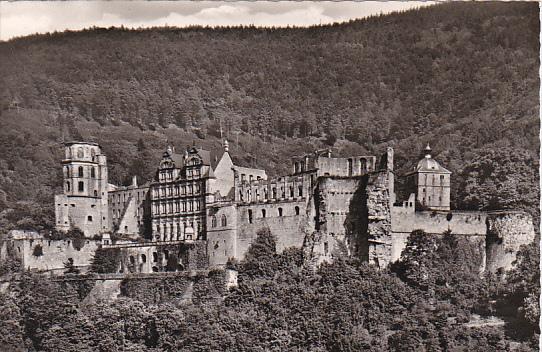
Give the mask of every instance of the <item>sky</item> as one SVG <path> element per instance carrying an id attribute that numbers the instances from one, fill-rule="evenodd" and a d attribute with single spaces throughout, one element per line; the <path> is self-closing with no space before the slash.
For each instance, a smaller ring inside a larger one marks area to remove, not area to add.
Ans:
<path id="1" fill-rule="evenodd" d="M 130 28 L 161 26 L 165 25 L 182 27 L 191 25 L 216 26 L 224 25 L 289 26 L 305 26 L 341 22 L 377 14 L 403 10 L 432 4 L 432 2 L 373 1 L 359 2 L 312 2 L 308 1 L 294 2 L 282 1 L 278 2 L 270 1 L 125 1 L 0 1 L 0 40 L 8 40 L 12 38 L 37 33 L 60 31 L 67 29 L 78 30 L 95 26 L 99 27 L 122 26 Z"/>

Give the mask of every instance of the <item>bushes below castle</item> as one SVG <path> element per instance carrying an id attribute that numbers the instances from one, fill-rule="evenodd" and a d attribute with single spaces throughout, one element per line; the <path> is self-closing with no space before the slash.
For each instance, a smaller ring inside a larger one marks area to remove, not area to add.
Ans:
<path id="1" fill-rule="evenodd" d="M 13 315 L 0 317 L 0 326 L 11 326 L 9 341 L 26 341 L 27 347 L 42 351 L 57 351 L 59 345 L 67 351 L 126 350 L 176 351 L 237 350 L 285 351 L 292 350 L 336 351 L 351 350 L 384 351 L 429 350 L 511 350 L 511 342 L 519 342 L 520 350 L 533 349 L 538 332 L 535 328 L 527 329 L 538 313 L 531 309 L 530 298 L 538 293 L 536 245 L 523 249 L 519 255 L 517 268 L 507 274 L 507 281 L 500 285 L 478 275 L 475 256 L 477 248 L 447 235 L 431 238 L 418 233 L 413 234 L 401 262 L 391 270 L 378 270 L 371 266 L 347 259 L 338 259 L 332 264 L 324 264 L 316 270 L 303 266 L 301 250 L 291 249 L 276 254 L 274 238 L 268 232 L 262 232 L 247 253 L 246 260 L 233 264 L 239 272 L 238 287 L 223 293 L 223 271 L 212 271 L 209 275 L 164 277 L 150 280 L 125 280 L 122 284 L 123 297 L 115 301 L 80 306 L 79 302 L 84 290 L 69 285 L 60 289 L 57 283 L 29 276 L 21 284 L 15 303 L 20 313 L 11 304 Z M 488 324 L 465 324 L 484 309 L 500 314 L 499 308 L 491 308 L 490 300 L 503 300 L 514 306 L 506 321 L 518 312 L 523 318 L 507 324 L 505 328 Z M 190 290 L 193 304 L 179 305 L 181 300 L 190 296 Z M 520 330 L 528 331 L 523 336 L 513 333 Z M 224 300 L 209 299 L 224 294 Z"/>

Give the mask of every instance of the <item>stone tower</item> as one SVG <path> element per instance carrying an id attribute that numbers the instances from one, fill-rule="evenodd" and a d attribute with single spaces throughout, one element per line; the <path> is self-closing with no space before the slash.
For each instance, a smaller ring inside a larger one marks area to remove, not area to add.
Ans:
<path id="1" fill-rule="evenodd" d="M 63 169 L 63 194 L 55 195 L 55 207 L 56 229 L 62 231 L 77 227 L 83 231 L 86 237 L 91 237 L 96 234 L 110 230 L 108 215 L 108 177 L 106 156 L 102 154 L 100 146 L 94 143 L 80 142 L 70 142 L 65 144 L 65 157 L 62 161 Z"/>
<path id="2" fill-rule="evenodd" d="M 436 160 L 432 158 L 430 145 L 427 145 L 423 152 L 423 158 L 417 164 L 413 171 L 407 174 L 408 183 L 415 194 L 417 203 L 425 208 L 433 210 L 450 210 L 450 180 L 451 172 L 440 165 Z"/>

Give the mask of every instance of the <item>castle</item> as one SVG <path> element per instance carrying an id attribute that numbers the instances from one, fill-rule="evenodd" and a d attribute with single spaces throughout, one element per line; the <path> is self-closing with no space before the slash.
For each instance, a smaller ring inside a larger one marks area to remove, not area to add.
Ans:
<path id="1" fill-rule="evenodd" d="M 520 245 L 530 243 L 535 237 L 532 218 L 522 211 L 450 211 L 450 193 L 451 173 L 434 159 L 428 145 L 414 169 L 405 175 L 410 196 L 404 202 L 396 199 L 392 147 L 379 160 L 374 156 L 333 157 L 328 149 L 292 159 L 292 172 L 288 175 L 270 178 L 265 170 L 238 166 L 233 163 L 227 141 L 223 142 L 224 151 L 219 161 L 213 166 L 208 151 L 191 146 L 179 154 L 170 146 L 164 152 L 153 180 L 140 185 L 134 177 L 131 185 L 119 187 L 108 183 L 107 160 L 98 144 L 85 142 L 66 143 L 63 167 L 63 193 L 55 196 L 56 229 L 64 232 L 77 227 L 83 231 L 87 246 L 74 251 L 69 240 L 51 242 L 44 239 L 19 236 L 18 249 L 25 269 L 52 270 L 62 268 L 66 259 L 81 267 L 88 266 L 96 248 L 116 249 L 121 257 L 118 271 L 144 273 L 222 267 L 231 259 L 241 260 L 260 230 L 267 229 L 276 237 L 278 251 L 290 247 L 303 248 L 306 258 L 316 264 L 342 254 L 358 257 L 377 266 L 384 267 L 398 259 L 412 231 L 419 229 L 431 234 L 441 234 L 447 231 L 463 236 L 478 244 L 482 254 L 480 269 L 493 271 L 510 268 Z M 30 254 L 37 242 L 43 247 L 45 255 L 36 258 Z"/>

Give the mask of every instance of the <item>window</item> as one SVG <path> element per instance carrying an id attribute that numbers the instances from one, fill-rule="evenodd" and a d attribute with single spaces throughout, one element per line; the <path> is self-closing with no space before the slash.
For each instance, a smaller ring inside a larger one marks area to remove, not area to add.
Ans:
<path id="1" fill-rule="evenodd" d="M 298 188 L 298 196 L 301 197 L 303 196 L 303 189 L 302 185 L 299 185 Z"/>
<path id="2" fill-rule="evenodd" d="M 78 191 L 80 192 L 84 192 L 84 183 L 83 181 L 79 181 L 78 184 Z"/>
<path id="3" fill-rule="evenodd" d="M 262 218 L 265 218 L 266 216 L 266 210 L 264 209 L 261 210 Z"/>
<path id="4" fill-rule="evenodd" d="M 157 252 L 153 252 L 153 262 L 157 262 L 158 261 L 158 257 Z"/>
<path id="5" fill-rule="evenodd" d="M 195 201 L 196 205 L 196 210 L 200 210 L 200 201 L 198 200 Z"/>
<path id="6" fill-rule="evenodd" d="M 68 177 L 69 179 L 70 175 L 70 170 L 69 166 L 67 166 L 65 167 L 66 173 L 66 177 Z"/>
<path id="7" fill-rule="evenodd" d="M 253 180 L 253 175 L 249 175 L 249 182 L 252 182 Z"/>
<path id="8" fill-rule="evenodd" d="M 281 217 L 283 216 L 283 209 L 282 208 L 278 208 L 278 216 Z"/>
<path id="9" fill-rule="evenodd" d="M 289 187 L 290 193 L 290 198 L 293 198 L 294 196 L 294 190 L 293 186 L 291 186 Z"/>
<path id="10" fill-rule="evenodd" d="M 91 222 L 93 221 L 93 218 L 90 214 L 87 218 L 88 221 Z"/>
<path id="11" fill-rule="evenodd" d="M 295 214 L 296 216 L 300 215 L 300 208 L 297 206 L 295 206 Z"/>
<path id="12" fill-rule="evenodd" d="M 91 169 L 91 177 L 93 178 L 97 177 L 95 175 L 95 169 L 93 166 Z"/>
<path id="13" fill-rule="evenodd" d="M 222 214 L 221 219 L 221 226 L 223 227 L 227 226 L 227 218 L 225 214 Z"/>
<path id="14" fill-rule="evenodd" d="M 84 167 L 80 166 L 78 168 L 78 177 L 84 177 L 84 173 L 83 168 Z"/>
<path id="15" fill-rule="evenodd" d="M 71 188 L 69 180 L 67 183 L 66 181 L 66 190 L 69 192 Z"/>
<path id="16" fill-rule="evenodd" d="M 77 150 L 77 158 L 83 158 L 84 156 L 84 152 L 82 147 L 79 147 Z"/>
<path id="17" fill-rule="evenodd" d="M 175 186 L 175 195 L 178 196 L 179 194 L 179 186 Z"/>
<path id="18" fill-rule="evenodd" d="M 277 196 L 277 192 L 276 187 L 273 187 L 272 192 L 272 197 L 274 200 Z"/>
<path id="19" fill-rule="evenodd" d="M 181 188 L 181 194 L 184 195 L 186 194 L 186 186 L 183 185 Z"/>
<path id="20" fill-rule="evenodd" d="M 145 254 L 141 254 L 141 261 L 142 263 L 146 263 L 146 255 Z"/>
<path id="21" fill-rule="evenodd" d="M 266 187 L 264 190 L 264 199 L 267 200 L 268 198 L 268 192 Z"/>
<path id="22" fill-rule="evenodd" d="M 360 166 L 361 172 L 366 172 L 367 170 L 367 163 L 366 159 L 360 159 Z"/>
<path id="23" fill-rule="evenodd" d="M 183 202 L 182 205 L 182 211 L 185 212 L 186 212 L 187 208 L 186 206 L 186 202 Z"/>
<path id="24" fill-rule="evenodd" d="M 353 172 L 353 163 L 352 159 L 348 159 L 348 176 L 352 176 Z"/>
<path id="25" fill-rule="evenodd" d="M 216 216 L 212 216 L 211 225 L 212 229 L 213 228 L 217 227 L 217 221 Z"/>
<path id="26" fill-rule="evenodd" d="M 252 214 L 252 210 L 249 209 L 248 212 L 248 219 L 249 223 L 252 223 L 253 221 Z"/>
<path id="27" fill-rule="evenodd" d="M 241 174 L 241 182 L 244 182 L 245 180 L 246 175 L 245 174 Z"/>
<path id="28" fill-rule="evenodd" d="M 328 242 L 324 242 L 324 255 L 326 255 L 327 257 L 328 251 Z"/>

